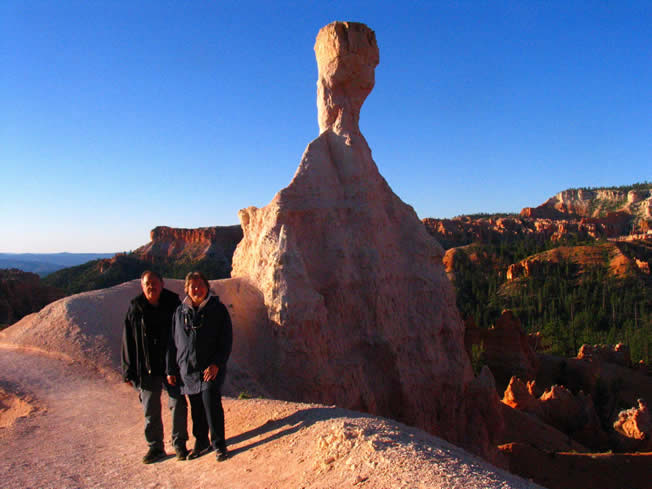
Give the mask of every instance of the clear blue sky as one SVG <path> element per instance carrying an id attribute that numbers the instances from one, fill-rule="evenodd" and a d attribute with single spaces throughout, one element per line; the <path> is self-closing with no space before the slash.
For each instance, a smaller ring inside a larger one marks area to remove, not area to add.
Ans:
<path id="1" fill-rule="evenodd" d="M 315 38 L 319 29 L 335 19 L 364 22 L 375 31 L 380 51 L 375 87 L 362 109 L 360 124 L 380 171 L 400 198 L 413 206 L 420 217 L 445 217 L 478 212 L 519 212 L 523 207 L 539 205 L 559 191 L 572 187 L 622 185 L 652 179 L 652 2 L 602 1 L 263 1 L 198 0 L 194 1 L 55 1 L 3 0 L 0 5 L 0 252 L 112 252 L 132 250 L 148 242 L 150 229 L 156 226 L 191 227 L 237 224 L 237 210 L 253 205 L 261 207 L 290 182 L 307 144 L 317 136 Z"/>

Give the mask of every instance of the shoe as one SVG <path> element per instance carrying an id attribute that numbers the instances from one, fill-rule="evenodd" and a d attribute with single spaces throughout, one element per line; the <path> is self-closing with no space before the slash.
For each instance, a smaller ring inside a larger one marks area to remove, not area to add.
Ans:
<path id="1" fill-rule="evenodd" d="M 229 456 L 228 452 L 226 448 L 222 448 L 224 449 L 218 449 L 216 457 L 217 462 L 221 462 L 227 460 Z"/>
<path id="2" fill-rule="evenodd" d="M 189 460 L 195 459 L 202 455 L 205 451 L 209 451 L 210 447 L 211 448 L 210 444 L 204 445 L 200 445 L 196 443 L 193 449 L 188 453 L 187 458 Z"/>
<path id="3" fill-rule="evenodd" d="M 187 459 L 189 455 L 189 452 L 185 446 L 177 446 L 179 447 L 175 447 L 176 459 L 179 461 L 183 461 Z"/>
<path id="4" fill-rule="evenodd" d="M 165 451 L 159 448 L 150 448 L 141 461 L 145 464 L 150 464 L 160 460 L 166 457 L 167 455 Z"/>

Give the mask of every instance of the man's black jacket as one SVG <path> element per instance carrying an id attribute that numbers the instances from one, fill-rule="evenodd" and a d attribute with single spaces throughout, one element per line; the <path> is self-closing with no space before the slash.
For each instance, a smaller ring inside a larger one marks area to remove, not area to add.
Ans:
<path id="1" fill-rule="evenodd" d="M 152 307 L 142 293 L 131 301 L 125 320 L 122 339 L 121 358 L 123 377 L 125 381 L 133 382 L 135 386 L 142 386 L 144 380 L 153 375 L 164 376 L 167 350 L 170 338 L 173 315 L 180 302 L 178 295 L 167 289 L 163 289 L 161 293 L 157 307 Z"/>

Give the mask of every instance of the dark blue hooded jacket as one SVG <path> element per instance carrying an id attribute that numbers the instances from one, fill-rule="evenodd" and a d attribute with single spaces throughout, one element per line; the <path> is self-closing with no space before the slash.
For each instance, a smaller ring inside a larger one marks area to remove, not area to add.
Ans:
<path id="1" fill-rule="evenodd" d="M 174 315 L 167 361 L 167 374 L 176 376 L 183 394 L 197 394 L 208 387 L 207 383 L 202 380 L 202 373 L 209 365 L 214 364 L 219 368 L 217 378 L 212 381 L 221 386 L 225 380 L 227 362 L 232 348 L 232 326 L 230 317 L 226 307 L 217 296 L 211 296 L 197 308 L 193 307 L 190 299 L 186 298 L 176 310 Z"/>

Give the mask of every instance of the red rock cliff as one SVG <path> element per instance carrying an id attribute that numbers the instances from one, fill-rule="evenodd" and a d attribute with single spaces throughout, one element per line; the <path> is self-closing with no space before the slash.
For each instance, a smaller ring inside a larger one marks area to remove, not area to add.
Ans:
<path id="1" fill-rule="evenodd" d="M 233 226 L 220 226 L 188 229 L 163 226 L 156 227 L 150 233 L 150 243 L 136 250 L 135 254 L 145 261 L 151 261 L 162 258 L 173 259 L 184 259 L 197 261 L 205 257 L 220 257 L 229 262 L 237 244 L 242 237 L 242 230 L 239 225 Z"/>

